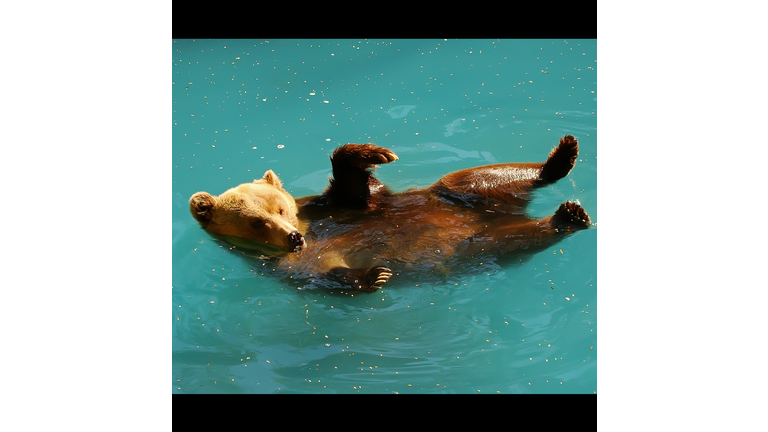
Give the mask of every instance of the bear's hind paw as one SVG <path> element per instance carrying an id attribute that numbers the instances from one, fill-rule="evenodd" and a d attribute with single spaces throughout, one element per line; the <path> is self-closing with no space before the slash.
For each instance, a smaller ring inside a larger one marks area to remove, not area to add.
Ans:
<path id="1" fill-rule="evenodd" d="M 588 228 L 591 224 L 591 219 L 583 208 L 578 202 L 569 201 L 560 205 L 559 209 L 555 213 L 552 220 L 552 224 L 555 228 L 562 229 L 574 228 L 575 229 L 583 229 Z"/>
<path id="2" fill-rule="evenodd" d="M 560 139 L 559 145 L 549 154 L 548 159 L 543 168 L 540 174 L 540 178 L 545 181 L 552 182 L 560 179 L 566 176 L 574 166 L 577 158 L 579 149 L 578 142 L 572 135 L 567 135 Z"/>

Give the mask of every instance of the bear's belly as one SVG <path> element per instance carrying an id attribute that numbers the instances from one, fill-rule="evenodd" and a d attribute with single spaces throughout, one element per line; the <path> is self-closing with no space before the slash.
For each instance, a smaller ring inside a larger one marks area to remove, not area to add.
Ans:
<path id="1" fill-rule="evenodd" d="M 393 211 L 347 218 L 326 218 L 310 222 L 304 236 L 307 242 L 306 250 L 287 258 L 293 269 L 301 268 L 306 273 L 317 274 L 339 265 L 351 268 L 367 268 L 383 265 L 397 272 L 418 271 L 433 269 L 440 271 L 443 264 L 454 255 L 455 247 L 478 232 L 483 226 L 475 212 L 462 211 L 454 207 L 446 208 L 432 208 L 426 213 L 423 207 L 411 207 Z"/>
<path id="2" fill-rule="evenodd" d="M 306 246 L 301 252 L 283 256 L 277 266 L 295 277 L 316 277 L 338 267 L 353 269 L 367 269 L 383 266 L 397 274 L 421 275 L 425 273 L 443 274 L 456 270 L 455 265 L 461 262 L 462 254 L 476 255 L 484 251 L 483 233 L 491 227 L 525 222 L 529 220 L 517 207 L 501 207 L 493 203 L 483 205 L 480 201 L 457 204 L 440 196 L 418 191 L 393 197 L 386 208 L 373 212 L 367 212 L 336 209 L 330 212 L 304 212 L 303 229 Z"/>

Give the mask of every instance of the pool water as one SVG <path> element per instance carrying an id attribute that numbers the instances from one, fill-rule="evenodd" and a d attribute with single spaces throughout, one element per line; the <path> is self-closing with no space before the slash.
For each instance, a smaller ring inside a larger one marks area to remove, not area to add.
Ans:
<path id="1" fill-rule="evenodd" d="M 347 40 L 173 40 L 172 295 L 172 393 L 595 393 L 597 389 L 597 65 L 595 40 Z M 272 168 L 294 197 L 322 193 L 330 176 L 329 154 L 340 144 L 372 142 L 395 151 L 401 160 L 377 169 L 377 177 L 395 191 L 428 185 L 450 171 L 491 163 L 543 161 L 564 134 L 573 134 L 580 142 L 580 154 L 574 170 L 564 179 L 537 191 L 527 213 L 535 217 L 549 217 L 565 200 L 579 200 L 595 224 L 523 262 L 506 266 L 485 263 L 469 274 L 454 274 L 443 280 L 390 281 L 378 293 L 350 295 L 327 290 L 298 290 L 270 276 L 259 259 L 238 253 L 205 233 L 189 213 L 188 199 L 199 190 L 217 195 L 238 184 L 251 181 Z"/>

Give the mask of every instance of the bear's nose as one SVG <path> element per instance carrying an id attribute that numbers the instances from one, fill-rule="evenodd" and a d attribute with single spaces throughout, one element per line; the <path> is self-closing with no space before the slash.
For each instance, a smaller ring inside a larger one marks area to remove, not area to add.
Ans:
<path id="1" fill-rule="evenodd" d="M 294 247 L 294 252 L 296 252 L 300 251 L 304 243 L 304 241 L 303 236 L 297 231 L 295 231 L 288 234 L 288 240 L 290 245 Z"/>

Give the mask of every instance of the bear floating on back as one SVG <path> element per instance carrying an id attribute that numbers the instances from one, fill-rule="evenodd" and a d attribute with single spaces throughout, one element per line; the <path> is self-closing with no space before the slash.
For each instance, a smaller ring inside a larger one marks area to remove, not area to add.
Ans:
<path id="1" fill-rule="evenodd" d="M 330 157 L 333 171 L 329 186 L 323 194 L 294 199 L 285 191 L 277 175 L 269 169 L 260 180 L 240 185 L 216 197 L 204 192 L 195 193 L 190 200 L 190 212 L 207 232 L 234 245 L 256 250 L 277 260 L 276 270 L 301 283 L 330 288 L 348 288 L 372 292 L 382 287 L 391 277 L 449 273 L 484 260 L 515 257 L 521 254 L 529 255 L 547 248 L 573 232 L 590 227 L 590 218 L 577 202 L 564 202 L 553 215 L 542 219 L 529 219 L 524 212 L 531 190 L 554 182 L 566 176 L 574 166 L 578 153 L 578 141 L 572 136 L 566 135 L 543 163 L 512 163 L 489 165 L 461 170 L 445 175 L 430 187 L 394 193 L 374 176 L 371 168 L 399 160 L 393 151 L 371 144 L 348 144 L 336 149 Z"/>

